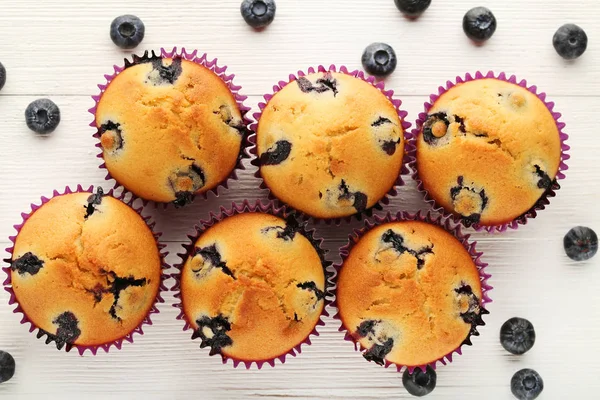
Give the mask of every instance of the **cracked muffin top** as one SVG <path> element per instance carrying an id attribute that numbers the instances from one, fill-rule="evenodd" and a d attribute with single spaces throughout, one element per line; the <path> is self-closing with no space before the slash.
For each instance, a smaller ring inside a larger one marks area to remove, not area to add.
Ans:
<path id="1" fill-rule="evenodd" d="M 418 366 L 436 361 L 469 341 L 470 335 L 478 335 L 476 327 L 483 324 L 480 315 L 488 313 L 481 305 L 482 292 L 478 270 L 469 253 L 457 239 L 442 228 L 428 223 L 415 221 L 383 223 L 364 234 L 351 250 L 339 272 L 336 295 L 341 321 L 353 339 L 361 344 L 364 349 L 363 356 L 368 360 L 383 365 L 385 361 L 407 366 Z"/>
<path id="2" fill-rule="evenodd" d="M 12 287 L 18 302 L 29 319 L 55 342 L 59 349 L 66 345 L 96 346 L 112 342 L 124 337 L 140 325 L 152 308 L 158 293 L 161 277 L 161 261 L 158 247 L 152 232 L 140 215 L 124 203 L 110 196 L 104 196 L 100 187 L 96 194 L 86 193 L 63 194 L 53 198 L 34 212 L 20 230 L 15 242 L 11 266 Z"/>
<path id="3" fill-rule="evenodd" d="M 140 197 L 158 202 L 172 202 L 177 206 L 182 206 L 192 201 L 194 194 L 202 193 L 216 187 L 228 177 L 237 164 L 245 128 L 241 114 L 235 99 L 225 82 L 210 70 L 196 63 L 179 58 L 167 59 L 152 57 L 137 59 L 110 82 L 97 105 L 96 121 L 107 170 L 118 182 Z"/>
<path id="4" fill-rule="evenodd" d="M 425 189 L 436 202 L 447 210 L 461 216 L 465 224 L 497 225 L 509 222 L 527 212 L 553 184 L 560 164 L 561 150 L 559 131 L 551 113 L 538 97 L 523 87 L 501 80 L 488 78 L 471 81 L 454 86 L 436 100 L 429 111 L 427 119 L 417 139 L 417 169 Z"/>
<path id="5" fill-rule="evenodd" d="M 239 360 L 248 361 L 268 360 L 285 354 L 304 341 L 313 330 L 318 322 L 324 306 L 325 280 L 323 265 L 318 252 L 308 238 L 303 235 L 293 219 L 286 221 L 272 215 L 260 213 L 245 213 L 226 218 L 202 233 L 182 268 L 181 285 L 182 310 L 194 331 L 194 338 L 200 337 L 202 341 L 201 347 L 211 347 L 210 354 L 219 354 Z"/>
<path id="6" fill-rule="evenodd" d="M 393 186 L 401 171 L 404 149 L 404 133 L 398 113 L 394 106 L 382 92 L 367 82 L 343 73 L 328 72 L 310 74 L 289 83 L 271 98 L 262 113 L 257 130 L 257 153 L 262 177 L 274 196 L 298 210 L 317 218 L 338 218 L 352 215 L 374 206 Z"/>

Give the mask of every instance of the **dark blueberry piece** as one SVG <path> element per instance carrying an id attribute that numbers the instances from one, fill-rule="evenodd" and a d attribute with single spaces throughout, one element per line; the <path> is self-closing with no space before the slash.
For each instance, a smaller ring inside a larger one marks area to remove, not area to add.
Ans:
<path id="1" fill-rule="evenodd" d="M 375 344 L 362 355 L 368 361 L 372 361 L 379 365 L 384 365 L 386 355 L 390 353 L 392 349 L 394 344 L 394 340 L 392 338 L 388 338 L 383 344 Z"/>
<path id="2" fill-rule="evenodd" d="M 404 245 L 404 238 L 399 234 L 390 229 L 388 229 L 382 236 L 381 240 L 385 243 L 391 244 L 393 249 L 400 254 L 408 253 L 414 256 L 417 260 L 417 269 L 422 269 L 424 265 L 425 261 L 424 256 L 428 254 L 434 254 L 433 249 L 433 245 L 417 250 L 412 249 L 408 248 Z"/>
<path id="3" fill-rule="evenodd" d="M 469 336 L 465 340 L 464 344 L 470 345 L 470 335 L 479 336 L 477 329 L 478 326 L 484 326 L 485 324 L 482 318 L 483 315 L 490 314 L 487 310 L 482 307 L 479 299 L 473 292 L 471 286 L 463 283 L 461 286 L 454 290 L 459 296 L 466 296 L 468 300 L 468 307 L 467 311 L 459 313 L 464 322 L 471 325 Z"/>
<path id="4" fill-rule="evenodd" d="M 392 47 L 384 43 L 371 43 L 364 51 L 361 59 L 363 67 L 369 74 L 377 76 L 387 76 L 395 71 L 397 64 L 397 58 L 395 52 Z"/>
<path id="5" fill-rule="evenodd" d="M 88 204 L 83 207 L 87 209 L 86 210 L 85 219 L 86 219 L 93 214 L 96 210 L 95 206 L 101 204 L 104 193 L 102 187 L 98 187 L 97 189 L 97 193 L 93 194 L 88 197 L 87 202 Z"/>
<path id="6" fill-rule="evenodd" d="M 101 137 L 101 141 L 102 145 L 105 150 L 114 151 L 121 149 L 123 145 L 122 131 L 119 123 L 114 123 L 113 121 L 109 121 L 106 123 L 101 125 L 99 133 Z"/>
<path id="7" fill-rule="evenodd" d="M 314 89 L 312 82 L 310 82 L 307 78 L 303 77 L 299 77 L 296 81 L 300 89 L 303 93 L 307 93 L 313 91 Z"/>
<path id="8" fill-rule="evenodd" d="M 534 328 L 530 321 L 522 318 L 515 317 L 506 321 L 502 326 L 500 330 L 500 342 L 504 349 L 515 355 L 522 355 L 531 349 L 534 345 L 536 337 Z"/>
<path id="9" fill-rule="evenodd" d="M 424 140 L 427 144 L 431 145 L 436 143 L 441 137 L 445 136 L 450 123 L 447 117 L 447 114 L 443 112 L 439 112 L 428 116 L 428 118 L 424 124 L 422 131 Z M 442 122 L 446 126 L 444 127 L 442 126 Z"/>
<path id="10" fill-rule="evenodd" d="M 552 181 L 548 175 L 547 174 L 547 173 L 542 170 L 539 165 L 534 165 L 535 170 L 535 174 L 540 178 L 537 184 L 538 187 L 542 189 L 549 189 L 552 185 Z"/>
<path id="11" fill-rule="evenodd" d="M 354 199 L 353 206 L 357 211 L 358 212 L 362 212 L 366 210 L 367 204 L 367 195 L 361 192 L 354 192 L 353 197 L 354 195 Z"/>
<path id="12" fill-rule="evenodd" d="M 316 80 L 316 85 L 313 85 L 313 83 L 305 77 L 299 77 L 296 81 L 300 89 L 304 93 L 311 93 L 309 92 L 324 93 L 332 90 L 334 97 L 338 94 L 337 84 L 337 80 L 333 77 L 331 73 L 327 72 L 324 76 Z"/>
<path id="13" fill-rule="evenodd" d="M 112 22 L 110 28 L 110 36 L 114 44 L 123 49 L 133 49 L 142 42 L 145 32 L 145 27 L 142 21 L 137 16 L 131 15 L 123 15 L 115 18 Z"/>
<path id="14" fill-rule="evenodd" d="M 371 124 L 371 126 L 376 127 L 386 124 L 390 124 L 393 122 L 387 118 L 380 116 L 376 121 Z"/>
<path id="15" fill-rule="evenodd" d="M 522 369 L 514 374 L 511 380 L 511 391 L 516 398 L 520 400 L 532 400 L 537 398 L 541 393 L 543 391 L 544 385 L 542 378 L 537 372 L 531 369 Z"/>
<path id="16" fill-rule="evenodd" d="M 282 228 L 283 227 L 276 226 L 263 228 L 261 231 L 262 233 L 266 233 L 272 230 L 277 231 L 277 238 L 282 239 L 286 241 L 292 241 L 300 227 L 300 225 L 296 219 L 292 216 L 289 216 L 286 220 L 286 226 Z"/>
<path id="17" fill-rule="evenodd" d="M 395 153 L 397 145 L 401 142 L 401 138 L 400 138 L 393 140 L 395 139 L 385 140 L 379 139 L 379 142 L 382 149 L 387 154 L 391 156 Z M 390 119 L 381 116 L 370 125 L 373 127 L 379 127 L 383 125 L 388 125 L 386 124 L 394 125 Z"/>
<path id="18" fill-rule="evenodd" d="M 471 225 L 480 222 L 481 214 L 487 206 L 489 200 L 486 195 L 484 189 L 477 191 L 476 189 L 469 187 L 464 184 L 464 177 L 460 175 L 457 179 L 457 186 L 451 188 L 450 195 L 456 212 L 462 215 L 462 219 L 465 226 L 470 227 Z M 465 198 L 469 198 L 472 200 L 478 200 L 479 202 L 477 210 L 473 210 L 468 214 L 458 211 L 460 201 Z"/>
<path id="19" fill-rule="evenodd" d="M 466 13 L 463 19 L 463 29 L 466 35 L 472 40 L 481 44 L 491 38 L 495 31 L 497 26 L 497 22 L 495 17 L 489 9 L 484 7 L 475 7 Z"/>
<path id="20" fill-rule="evenodd" d="M 259 157 L 259 162 L 261 166 L 270 165 L 277 165 L 281 163 L 287 159 L 291 153 L 292 145 L 289 141 L 285 140 L 278 140 L 276 143 Z"/>
<path id="21" fill-rule="evenodd" d="M 568 257 L 575 261 L 583 261 L 591 259 L 598 252 L 598 238 L 595 232 L 590 228 L 582 226 L 578 226 L 571 229 L 564 237 L 563 243 L 565 251 Z"/>
<path id="22" fill-rule="evenodd" d="M 328 72 L 322 77 L 316 80 L 316 84 L 320 86 L 314 86 L 314 90 L 319 93 L 329 91 L 333 91 L 334 97 L 338 94 L 337 84 L 337 80 L 333 78 L 333 76 Z"/>
<path id="23" fill-rule="evenodd" d="M 401 138 L 396 140 L 391 140 L 385 141 L 381 144 L 381 148 L 390 156 L 394 154 L 396 150 L 397 145 L 401 142 Z"/>
<path id="24" fill-rule="evenodd" d="M 146 278 L 136 279 L 132 276 L 127 277 L 125 278 L 117 276 L 114 272 L 110 272 L 110 275 L 113 279 L 110 287 L 107 291 L 113 295 L 113 303 L 109 311 L 111 317 L 120 321 L 121 319 L 117 314 L 118 303 L 120 296 L 121 292 L 131 287 L 141 287 L 146 286 L 147 282 Z"/>
<path id="25" fill-rule="evenodd" d="M 553 37 L 553 46 L 558 54 L 565 59 L 572 60 L 581 56 L 586 50 L 588 42 L 587 36 L 584 30 L 575 24 L 565 24 L 559 28 Z"/>
<path id="26" fill-rule="evenodd" d="M 40 134 L 47 134 L 53 132 L 59 124 L 61 117 L 59 108 L 53 101 L 44 98 L 42 99 L 37 99 L 29 104 L 25 111 L 25 117 L 27 126 L 33 131 Z"/>
<path id="27" fill-rule="evenodd" d="M 460 125 L 459 128 L 460 132 L 465 133 L 466 133 L 466 129 L 464 121 L 464 119 L 457 115 L 454 115 L 454 121 Z"/>
<path id="28" fill-rule="evenodd" d="M 6 70 L 2 63 L 0 63 L 0 90 L 4 87 L 6 80 Z"/>
<path id="29" fill-rule="evenodd" d="M 175 208 L 179 208 L 192 203 L 194 199 L 194 195 L 192 192 L 186 191 L 179 191 L 175 193 L 176 200 L 172 201 L 173 205 L 174 203 Z"/>
<path id="30" fill-rule="evenodd" d="M 31 275 L 37 274 L 43 266 L 44 262 L 45 261 L 41 260 L 31 252 L 27 252 L 22 256 L 12 262 L 11 267 L 11 271 L 18 271 L 19 275 L 24 275 L 27 273 Z"/>
<path id="31" fill-rule="evenodd" d="M 419 16 L 424 12 L 425 12 L 430 5 L 432 0 L 394 0 L 395 4 L 399 11 L 400 11 L 407 16 L 411 18 L 415 18 Z"/>
<path id="32" fill-rule="evenodd" d="M 9 381 L 14 375 L 16 367 L 15 361 L 11 354 L 7 352 L 0 350 L 0 384 Z"/>
<path id="33" fill-rule="evenodd" d="M 361 337 L 365 337 L 369 335 L 370 334 L 374 334 L 374 328 L 377 323 L 381 322 L 382 321 L 370 320 L 364 320 L 357 328 L 356 333 Z"/>
<path id="34" fill-rule="evenodd" d="M 263 28 L 272 23 L 275 17 L 276 5 L 274 0 L 244 0 L 241 4 L 240 10 L 243 17 L 247 24 L 256 29 Z"/>
<path id="35" fill-rule="evenodd" d="M 424 372 L 419 368 L 414 369 L 411 374 L 408 368 L 403 373 L 402 381 L 405 388 L 411 395 L 418 397 L 424 396 L 430 393 L 435 389 L 437 380 L 437 375 L 434 369 L 429 366 L 426 367 L 426 372 Z"/>
<path id="36" fill-rule="evenodd" d="M 198 329 L 193 334 L 192 338 L 194 339 L 200 337 L 202 342 L 200 348 L 211 347 L 210 355 L 212 355 L 220 353 L 223 347 L 231 346 L 233 343 L 232 339 L 226 333 L 231 330 L 231 325 L 227 317 L 224 317 L 221 313 L 217 316 L 212 318 L 205 316 L 197 320 Z M 207 336 L 204 328 L 209 328 L 210 332 Z"/>
<path id="37" fill-rule="evenodd" d="M 349 199 L 353 198 L 353 206 L 358 212 L 362 212 L 366 210 L 368 200 L 367 195 L 359 191 L 353 192 L 350 191 L 349 188 L 343 179 L 342 179 L 340 184 L 339 189 L 341 193 L 337 200 Z"/>
<path id="38" fill-rule="evenodd" d="M 70 349 L 70 345 L 74 343 L 80 335 L 81 331 L 78 326 L 78 320 L 72 312 L 67 311 L 61 314 L 52 322 L 58 326 L 57 333 L 53 334 L 40 329 L 37 336 L 40 339 L 43 335 L 47 335 L 46 344 L 48 344 L 53 341 L 56 343 L 56 347 L 60 350 L 67 344 L 67 350 Z"/>
<path id="39" fill-rule="evenodd" d="M 180 170 L 172 174 L 169 178 L 169 183 L 175 195 L 175 200 L 172 202 L 176 208 L 182 207 L 192 202 L 194 198 L 194 194 L 204 186 L 206 182 L 206 178 L 203 169 L 195 163 L 195 159 L 190 159 L 194 162 L 189 166 L 187 170 Z"/>
<path id="40" fill-rule="evenodd" d="M 221 255 L 217 249 L 215 244 L 204 248 L 199 248 L 195 250 L 195 255 L 200 255 L 204 260 L 209 262 L 214 267 L 220 269 L 224 273 L 234 279 L 236 279 L 233 273 L 230 268 L 226 264 L 226 262 L 222 260 Z M 199 272 L 198 270 L 193 272 Z"/>
<path id="41" fill-rule="evenodd" d="M 171 60 L 171 64 L 167 65 L 163 64 L 163 58 L 157 57 L 150 60 L 153 66 L 152 71 L 148 74 L 146 82 L 149 82 L 155 86 L 166 84 L 174 84 L 181 74 L 182 72 L 182 58 L 176 57 Z"/>
<path id="42" fill-rule="evenodd" d="M 317 302 L 324 299 L 325 297 L 325 292 L 321 290 L 317 287 L 315 282 L 311 281 L 306 282 L 299 283 L 298 282 L 297 287 L 301 289 L 306 290 L 313 292 L 317 300 Z"/>

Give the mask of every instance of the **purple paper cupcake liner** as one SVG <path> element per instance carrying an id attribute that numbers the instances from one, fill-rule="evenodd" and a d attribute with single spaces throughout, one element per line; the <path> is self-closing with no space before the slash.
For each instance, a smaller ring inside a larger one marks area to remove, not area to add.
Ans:
<path id="1" fill-rule="evenodd" d="M 162 272 L 158 293 L 149 312 L 142 322 L 133 330 L 124 337 L 114 341 L 99 345 L 90 345 L 66 344 L 65 349 L 68 353 L 72 348 L 76 348 L 81 356 L 88 350 L 95 356 L 100 348 L 108 353 L 111 347 L 113 346 L 120 350 L 124 341 L 132 343 L 134 342 L 133 334 L 143 335 L 143 325 L 153 325 L 151 318 L 152 314 L 160 313 L 157 307 L 157 303 L 165 303 L 161 293 L 168 290 L 164 283 L 168 276 L 163 272 L 171 267 L 164 261 L 169 252 L 161 251 L 167 246 L 158 241 L 162 233 L 154 231 L 155 224 L 150 217 L 142 215 L 143 207 L 134 207 L 133 203 L 139 198 L 132 196 L 126 201 L 127 193 L 125 192 L 115 197 L 113 189 L 104 194 L 113 197 L 123 202 L 135 211 L 144 221 L 154 236 L 160 255 Z M 9 257 L 3 260 L 10 266 L 1 268 L 6 275 L 6 279 L 3 283 L 4 289 L 10 294 L 9 305 L 17 304 L 12 313 L 21 313 L 23 316 L 20 322 L 22 324 L 30 324 L 29 332 L 34 332 L 37 328 L 37 339 L 47 336 L 45 342 L 48 344 L 55 340 L 48 333 L 36 326 L 34 322 L 28 317 L 18 302 L 12 286 L 10 265 L 12 261 L 12 258 L 17 236 L 27 220 L 39 209 L 53 198 L 67 194 L 78 193 L 94 193 L 94 185 L 85 190 L 81 185 L 77 185 L 76 189 L 74 190 L 67 186 L 63 193 L 55 190 L 50 198 L 42 197 L 40 205 L 32 204 L 30 213 L 21 213 L 22 221 L 19 225 L 13 225 L 17 232 L 17 234 L 8 238 L 13 244 L 5 250 L 9 253 Z M 62 347 L 57 344 L 57 348 L 61 351 Z"/>
<path id="2" fill-rule="evenodd" d="M 565 172 L 568 168 L 565 161 L 571 158 L 567 151 L 571 148 L 566 143 L 568 136 L 563 131 L 566 125 L 560 121 L 561 114 L 554 111 L 554 103 L 546 100 L 546 94 L 538 91 L 536 85 L 528 86 L 526 80 L 518 80 L 514 75 L 508 76 L 503 72 L 496 75 L 492 70 L 485 74 L 478 71 L 474 76 L 468 73 L 463 77 L 457 76 L 455 82 L 447 81 L 445 87 L 439 86 L 437 95 L 432 94 L 428 102 L 424 104 L 425 111 L 420 114 L 411 135 L 412 144 L 410 148 L 411 154 L 409 165 L 413 172 L 412 177 L 417 183 L 417 188 L 422 194 L 426 202 L 430 204 L 433 210 L 451 218 L 456 222 L 465 225 L 461 217 L 448 211 L 434 200 L 430 195 L 419 176 L 417 166 L 417 153 L 416 142 L 427 119 L 429 111 L 439 97 L 456 85 L 475 80 L 492 78 L 515 84 L 524 88 L 538 97 L 546 106 L 554 118 L 560 136 L 561 146 L 561 159 L 558 172 L 551 186 L 540 198 L 533 207 L 522 215 L 509 222 L 496 225 L 483 225 L 479 223 L 469 224 L 475 231 L 503 232 L 509 229 L 517 229 L 519 225 L 525 225 L 528 219 L 536 217 L 538 211 L 543 210 L 550 203 L 549 199 L 556 196 L 556 191 L 561 188 L 557 181 L 565 178 Z"/>
<path id="3" fill-rule="evenodd" d="M 176 319 L 185 321 L 183 331 L 192 329 L 191 325 L 184 312 L 181 294 L 181 273 L 187 259 L 194 250 L 195 243 L 206 230 L 226 218 L 239 214 L 259 212 L 273 215 L 283 219 L 295 218 L 296 212 L 284 206 L 278 206 L 273 202 L 263 203 L 259 200 L 253 203 L 246 200 L 239 204 L 233 203 L 230 209 L 221 206 L 218 213 L 210 212 L 208 220 L 201 220 L 198 225 L 194 226 L 195 233 L 188 236 L 189 242 L 183 245 L 184 252 L 177 254 L 181 259 L 180 263 L 173 266 L 179 271 L 171 276 L 175 279 L 175 283 L 171 290 L 175 292 L 174 297 L 179 300 L 172 306 L 180 310 L 180 312 Z M 302 345 L 311 345 L 311 336 L 319 336 L 318 327 L 325 325 L 323 318 L 329 316 L 327 309 L 329 302 L 325 297 L 321 314 L 314 328 L 303 341 L 285 353 L 273 358 L 255 361 L 250 361 L 234 358 L 220 353 L 224 365 L 231 360 L 235 369 L 242 363 L 249 370 L 254 363 L 259 370 L 265 363 L 274 368 L 276 360 L 285 363 L 287 355 L 294 357 L 301 352 Z M 298 231 L 309 240 L 318 253 L 322 263 L 325 276 L 325 293 L 330 293 L 329 285 L 333 274 L 327 269 L 332 263 L 326 260 L 327 250 L 322 248 L 323 239 L 315 237 L 316 229 L 307 230 L 305 222 L 299 223 Z"/>
<path id="4" fill-rule="evenodd" d="M 364 211 L 349 216 L 326 219 L 313 217 L 296 209 L 298 217 L 306 221 L 310 219 L 316 223 L 323 221 L 328 225 L 332 223 L 339 226 L 342 221 L 350 222 L 354 219 L 361 220 L 366 217 L 371 217 L 374 210 L 382 210 L 384 205 L 389 204 L 389 198 L 397 195 L 396 188 L 405 184 L 401 176 L 409 173 L 408 165 L 414 153 L 412 149 L 413 143 L 412 134 L 408 129 L 413 125 L 405 119 L 409 114 L 401 108 L 402 102 L 398 99 L 393 98 L 394 91 L 385 89 L 384 82 L 376 80 L 375 76 L 366 76 L 364 72 L 359 70 L 349 71 L 347 67 L 331 65 L 327 68 L 320 64 L 316 69 L 312 67 L 308 68 L 307 72 L 298 71 L 296 75 L 290 74 L 287 81 L 279 81 L 273 88 L 273 92 L 263 96 L 265 101 L 258 104 L 260 110 L 253 114 L 254 121 L 250 126 L 251 135 L 249 137 L 250 146 L 249 151 L 252 157 L 251 164 L 258 168 L 254 175 L 261 180 L 260 188 L 269 190 L 268 197 L 278 205 L 293 209 L 290 205 L 286 204 L 273 195 L 261 175 L 258 160 L 256 140 L 256 134 L 260 118 L 264 109 L 273 96 L 287 85 L 301 77 L 318 72 L 338 72 L 358 78 L 370 84 L 382 92 L 394 106 L 401 120 L 404 133 L 404 154 L 400 174 L 390 190 L 372 207 Z"/>
<path id="5" fill-rule="evenodd" d="M 104 180 L 116 180 L 112 189 L 122 188 L 131 191 L 118 182 L 110 173 L 104 161 L 103 152 L 100 140 L 100 130 L 96 125 L 95 117 L 98 105 L 106 89 L 115 77 L 124 70 L 129 67 L 140 63 L 151 58 L 159 57 L 164 58 L 179 58 L 196 63 L 205 67 L 216 74 L 228 87 L 235 99 L 242 116 L 243 128 L 242 140 L 240 146 L 240 150 L 235 167 L 227 177 L 213 188 L 193 196 L 202 196 L 205 200 L 211 192 L 217 197 L 220 186 L 227 190 L 229 180 L 238 180 L 237 170 L 245 170 L 242 159 L 249 159 L 251 156 L 248 150 L 250 144 L 248 140 L 249 134 L 248 128 L 252 121 L 246 116 L 251 109 L 243 103 L 248 97 L 239 93 L 242 87 L 233 83 L 236 74 L 226 74 L 227 66 L 218 67 L 217 58 L 210 60 L 206 53 L 198 55 L 198 49 L 188 53 L 184 47 L 179 52 L 175 46 L 171 51 L 161 48 L 158 56 L 154 51 L 150 53 L 146 50 L 142 56 L 132 55 L 132 61 L 124 58 L 124 66 L 113 65 L 114 73 L 103 75 L 107 83 L 97 84 L 100 93 L 91 97 L 95 103 L 88 111 L 93 117 L 90 126 L 97 131 L 92 136 L 98 140 L 95 146 L 100 150 L 96 157 L 103 160 L 99 168 L 106 169 L 107 173 Z M 171 203 L 161 203 L 141 198 L 145 206 L 150 202 L 156 205 L 162 204 L 165 208 Z"/>
<path id="6" fill-rule="evenodd" d="M 329 286 L 333 288 L 332 294 L 333 298 L 331 304 L 338 310 L 333 318 L 340 321 L 339 331 L 345 333 L 344 339 L 354 343 L 355 350 L 362 352 L 368 350 L 358 341 L 354 339 L 350 331 L 345 327 L 340 315 L 337 299 L 337 279 L 339 272 L 354 246 L 370 229 L 385 223 L 403 221 L 418 221 L 430 223 L 441 227 L 454 236 L 468 252 L 473 260 L 478 270 L 481 284 L 482 296 L 480 302 L 481 316 L 490 312 L 484 307 L 492 301 L 487 292 L 494 288 L 486 282 L 492 277 L 485 270 L 488 265 L 480 259 L 483 253 L 476 250 L 476 242 L 469 242 L 470 235 L 461 233 L 461 224 L 453 223 L 450 219 L 439 216 L 434 218 L 430 212 L 424 215 L 419 211 L 415 214 L 404 212 L 400 212 L 393 214 L 389 212 L 384 216 L 374 216 L 374 223 L 366 219 L 364 228 L 354 230 L 349 236 L 349 243 L 339 249 L 342 261 L 334 266 L 335 273 Z M 412 373 L 416 368 L 420 368 L 424 373 L 428 365 L 435 370 L 438 362 L 444 365 L 451 363 L 455 354 L 462 355 L 462 346 L 466 345 L 471 346 L 471 336 L 480 336 L 475 327 L 459 347 L 431 363 L 415 366 L 408 366 L 402 365 L 385 360 L 385 368 L 395 365 L 399 373 L 405 366 Z M 484 326 L 485 324 L 482 319 L 476 326 Z"/>

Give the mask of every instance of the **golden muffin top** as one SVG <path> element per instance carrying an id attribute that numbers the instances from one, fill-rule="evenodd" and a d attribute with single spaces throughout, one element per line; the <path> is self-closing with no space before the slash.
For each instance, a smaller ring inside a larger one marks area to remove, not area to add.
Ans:
<path id="1" fill-rule="evenodd" d="M 363 354 L 366 359 L 383 365 L 386 360 L 403 366 L 418 366 L 433 362 L 456 350 L 474 332 L 477 325 L 481 325 L 481 315 L 488 312 L 481 307 L 482 292 L 478 270 L 471 256 L 458 240 L 444 229 L 428 223 L 415 221 L 383 223 L 364 234 L 351 250 L 340 271 L 337 283 L 336 298 L 342 323 L 354 340 L 360 343 L 365 350 Z"/>
<path id="2" fill-rule="evenodd" d="M 395 107 L 381 91 L 365 81 L 343 73 L 328 72 L 310 74 L 289 83 L 270 99 L 262 112 L 257 130 L 257 151 L 261 174 L 266 184 L 275 196 L 292 207 L 316 218 L 335 218 L 353 215 L 373 206 L 392 188 L 401 171 L 404 149 L 404 133 L 401 120 Z"/>
<path id="3" fill-rule="evenodd" d="M 286 354 L 308 337 L 318 322 L 324 306 L 325 288 L 324 267 L 319 254 L 309 239 L 303 235 L 292 220 L 287 222 L 270 214 L 256 213 L 245 213 L 226 218 L 205 231 L 196 242 L 193 252 L 186 260 L 181 273 L 181 290 L 182 308 L 187 320 L 195 331 L 194 336 L 202 338 L 202 347 L 211 346 L 211 354 L 220 353 L 224 356 L 245 361 L 267 360 Z"/>
<path id="4" fill-rule="evenodd" d="M 236 100 L 225 82 L 212 71 L 197 63 L 179 58 L 167 58 L 153 57 L 144 59 L 126 68 L 111 81 L 99 101 L 96 113 L 96 124 L 98 128 L 106 167 L 112 176 L 121 184 L 140 197 L 158 202 L 173 202 L 178 206 L 189 203 L 195 194 L 205 192 L 216 187 L 227 178 L 235 167 L 239 156 L 245 128 Z"/>
<path id="5" fill-rule="evenodd" d="M 97 194 L 79 193 L 59 195 L 36 210 L 24 224 L 16 237 L 11 266 L 11 282 L 16 298 L 24 313 L 34 325 L 47 333 L 56 343 L 58 348 L 73 344 L 87 346 L 95 346 L 110 343 L 124 337 L 141 324 L 150 311 L 157 297 L 161 279 L 161 258 L 153 233 L 139 214 L 121 201 L 109 196 L 104 196 L 100 187 Z"/>
<path id="6" fill-rule="evenodd" d="M 558 172 L 561 156 L 561 142 L 556 122 L 547 107 L 537 96 L 521 86 L 497 79 L 485 78 L 458 84 L 440 96 L 428 112 L 428 117 L 417 139 L 417 170 L 425 189 L 436 202 L 447 210 L 461 216 L 467 224 L 495 225 L 509 222 L 529 211 L 552 185 Z"/>

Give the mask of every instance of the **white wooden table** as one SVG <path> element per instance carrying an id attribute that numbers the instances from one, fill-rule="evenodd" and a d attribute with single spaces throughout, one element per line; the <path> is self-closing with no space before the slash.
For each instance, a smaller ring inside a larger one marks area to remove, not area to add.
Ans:
<path id="1" fill-rule="evenodd" d="M 112 18 L 128 12 L 139 16 L 146 24 L 146 38 L 138 50 L 177 46 L 209 53 L 234 72 L 253 108 L 275 82 L 302 68 L 333 63 L 359 69 L 361 52 L 370 42 L 381 41 L 391 44 L 401 58 L 396 72 L 385 82 L 402 100 L 413 121 L 430 93 L 457 74 L 491 69 L 517 74 L 547 92 L 566 122 L 572 148 L 567 177 L 549 209 L 528 225 L 501 235 L 473 234 L 491 267 L 494 302 L 481 336 L 450 365 L 438 368 L 438 386 L 428 399 L 511 399 L 509 380 L 516 370 L 527 367 L 536 369 L 544 378 L 545 390 L 540 399 L 600 399 L 600 306 L 600 256 L 579 265 L 564 256 L 561 240 L 569 228 L 582 223 L 600 231 L 600 173 L 596 164 L 600 148 L 597 125 L 600 120 L 600 3 L 596 0 L 435 0 L 424 16 L 414 23 L 403 18 L 390 0 L 278 0 L 276 21 L 264 32 L 256 33 L 243 22 L 239 12 L 240 0 L 127 0 L 2 0 L 0 4 L 0 60 L 8 70 L 7 84 L 0 94 L 0 245 L 5 248 L 21 211 L 54 189 L 79 183 L 111 186 L 99 168 L 88 109 L 97 84 L 128 54 L 115 47 L 107 35 Z M 10 382 L 0 385 L 0 399 L 220 399 L 249 398 L 390 399 L 411 398 L 402 387 L 400 373 L 366 362 L 338 332 L 338 322 L 328 318 L 320 336 L 297 357 L 275 367 L 247 370 L 225 365 L 182 331 L 170 293 L 145 335 L 117 350 L 92 356 L 61 352 L 35 338 L 7 304 L 8 293 L 0 292 L 0 349 L 11 352 L 17 360 L 17 373 Z M 222 205 L 248 198 L 265 198 L 251 167 L 229 190 L 181 210 L 151 210 L 170 250 L 169 263 L 176 263 L 181 244 L 194 223 Z M 511 316 L 523 316 L 533 321 L 538 335 L 535 347 L 523 357 L 510 356 L 498 343 L 500 325 Z M 40 97 L 50 97 L 61 107 L 62 123 L 49 137 L 39 137 L 26 128 L 23 112 L 30 101 Z M 492 9 L 499 21 L 496 35 L 483 47 L 474 47 L 462 33 L 462 17 L 469 8 L 483 4 Z M 590 40 L 587 53 L 574 63 L 563 62 L 550 44 L 556 28 L 569 21 L 584 27 Z M 426 207 L 410 179 L 386 210 L 416 210 Z M 318 225 L 319 233 L 327 238 L 331 261 L 338 261 L 337 248 L 345 243 L 352 224 L 337 228 Z"/>

